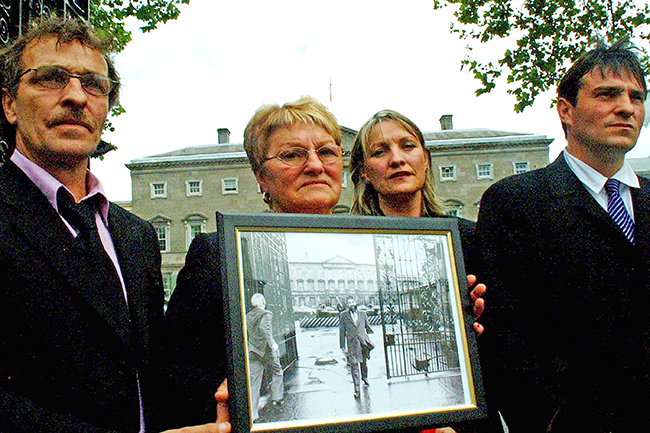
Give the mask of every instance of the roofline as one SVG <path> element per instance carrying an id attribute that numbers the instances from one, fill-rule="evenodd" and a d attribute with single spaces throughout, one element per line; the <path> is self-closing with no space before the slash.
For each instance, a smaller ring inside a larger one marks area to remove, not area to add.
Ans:
<path id="1" fill-rule="evenodd" d="M 530 135 L 516 135 L 510 136 L 488 137 L 467 138 L 459 139 L 425 140 L 425 146 L 431 147 L 444 146 L 457 146 L 471 144 L 482 144 L 505 143 L 539 142 L 551 142 L 555 139 L 549 139 L 546 135 L 538 134 L 534 134 Z"/>
<path id="2" fill-rule="evenodd" d="M 431 150 L 442 150 L 446 148 L 459 148 L 479 145 L 488 146 L 496 144 L 507 146 L 522 144 L 532 145 L 539 144 L 549 146 L 555 139 L 549 139 L 546 135 L 538 134 L 532 134 L 530 135 L 520 135 L 493 137 L 484 137 L 457 139 L 431 140 L 425 140 L 425 147 Z M 248 162 L 248 158 L 245 151 L 238 152 L 216 153 L 211 153 L 199 155 L 189 155 L 157 156 L 134 159 L 129 163 L 125 164 L 128 169 L 137 169 L 146 167 L 166 165 L 181 164 L 185 163 L 195 165 L 206 164 L 212 162 L 221 162 L 225 161 L 236 162 Z M 189 146 L 188 148 L 200 148 L 205 146 Z M 350 131 L 354 131 L 349 128 L 341 127 Z"/>
<path id="3" fill-rule="evenodd" d="M 188 162 L 198 162 L 220 160 L 224 160 L 241 159 L 248 160 L 247 156 L 245 152 L 230 152 L 228 153 L 214 153 L 202 155 L 164 156 L 166 157 L 146 157 L 132 160 L 130 164 L 126 164 L 127 166 L 145 164 L 158 164 L 165 163 Z"/>

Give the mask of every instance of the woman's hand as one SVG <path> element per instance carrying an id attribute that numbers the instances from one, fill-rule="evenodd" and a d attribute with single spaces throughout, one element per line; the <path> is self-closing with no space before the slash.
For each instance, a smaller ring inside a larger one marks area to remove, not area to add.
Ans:
<path id="1" fill-rule="evenodd" d="M 467 275 L 468 287 L 475 286 L 470 293 L 473 309 L 474 316 L 475 320 L 478 320 L 483 313 L 485 308 L 485 301 L 483 298 L 485 295 L 487 289 L 485 285 L 481 283 L 477 284 L 477 276 L 469 274 L 471 275 Z M 473 322 L 473 327 L 477 335 L 480 336 L 484 331 L 484 327 L 478 321 Z"/>

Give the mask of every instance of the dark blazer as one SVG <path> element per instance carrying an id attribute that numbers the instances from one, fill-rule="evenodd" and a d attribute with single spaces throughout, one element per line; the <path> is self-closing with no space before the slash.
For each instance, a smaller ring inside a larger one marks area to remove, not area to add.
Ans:
<path id="1" fill-rule="evenodd" d="M 102 295 L 90 260 L 76 252 L 72 236 L 43 194 L 13 163 L 7 162 L 0 170 L 0 293 L 3 309 L 0 319 L 0 432 L 92 432 L 110 430 L 134 432 L 139 431 L 139 400 L 135 373 L 137 368 L 148 422 L 152 428 L 156 422 L 151 414 L 157 409 L 153 393 L 155 359 L 162 329 L 163 299 L 158 243 L 153 227 L 112 203 L 109 210 L 109 227 L 127 289 L 130 314 L 118 314 Z"/>
<path id="2" fill-rule="evenodd" d="M 640 178 L 641 189 L 632 191 L 636 228 L 636 245 L 629 243 L 615 223 L 571 171 L 561 155 L 554 163 L 543 169 L 508 178 L 493 185 L 483 196 L 476 232 L 483 248 L 484 272 L 481 279 L 487 284 L 485 332 L 481 339 L 488 404 L 501 412 L 511 432 L 543 432 L 553 422 L 553 431 L 643 431 L 646 423 L 638 409 L 647 407 L 648 399 L 649 296 L 650 232 L 650 180 Z"/>
<path id="3" fill-rule="evenodd" d="M 207 234 L 203 233 L 196 236 L 192 242 L 186 257 L 185 265 L 178 274 L 176 286 L 167 308 L 166 321 L 165 359 L 170 363 L 171 397 L 168 411 L 170 426 L 177 427 L 213 422 L 216 415 L 216 404 L 214 395 L 220 383 L 225 379 L 227 362 L 225 340 L 226 326 L 223 314 L 223 301 L 220 282 L 220 263 L 216 233 Z"/>
<path id="4" fill-rule="evenodd" d="M 364 362 L 364 352 L 362 349 L 362 342 L 366 344 L 371 343 L 368 334 L 373 332 L 367 319 L 366 313 L 362 311 L 357 311 L 357 321 L 356 325 L 352 319 L 351 311 L 349 309 L 340 313 L 339 317 L 340 341 L 341 350 L 347 350 L 348 362 L 355 363 Z"/>

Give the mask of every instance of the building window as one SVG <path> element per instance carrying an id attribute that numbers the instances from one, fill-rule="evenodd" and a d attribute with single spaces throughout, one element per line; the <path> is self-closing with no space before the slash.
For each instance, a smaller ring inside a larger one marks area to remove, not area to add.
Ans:
<path id="1" fill-rule="evenodd" d="M 463 203 L 460 201 L 455 199 L 451 199 L 444 202 L 444 214 L 446 215 L 458 217 L 462 217 Z"/>
<path id="2" fill-rule="evenodd" d="M 527 172 L 530 170 L 529 162 L 525 161 L 520 161 L 522 162 L 513 162 L 513 174 L 519 174 Z"/>
<path id="3" fill-rule="evenodd" d="M 164 272 L 162 273 L 163 281 L 164 295 L 165 299 L 165 303 L 166 305 L 171 296 L 173 289 L 174 285 L 173 284 L 173 277 L 172 273 L 168 272 Z"/>
<path id="4" fill-rule="evenodd" d="M 202 196 L 202 180 L 189 180 L 187 181 L 186 182 L 186 196 Z"/>
<path id="5" fill-rule="evenodd" d="M 157 198 L 167 198 L 167 182 L 153 182 L 151 183 L 150 184 L 150 195 L 152 199 Z"/>
<path id="6" fill-rule="evenodd" d="M 169 245 L 170 247 L 169 236 L 169 226 L 157 226 L 155 228 L 157 235 L 161 252 L 169 252 L 170 250 Z"/>
<path id="7" fill-rule="evenodd" d="M 205 233 L 206 229 L 207 217 L 201 214 L 193 214 L 187 216 L 184 220 L 185 227 L 186 231 L 186 247 L 188 250 L 193 238 L 200 233 Z"/>
<path id="8" fill-rule="evenodd" d="M 222 180 L 221 178 L 222 186 L 222 193 L 223 195 L 230 194 L 238 194 L 238 178 L 223 178 Z"/>
<path id="9" fill-rule="evenodd" d="M 189 250 L 189 246 L 194 238 L 195 237 L 200 233 L 204 233 L 205 231 L 205 224 L 203 224 L 195 222 L 191 222 L 187 223 L 187 230 L 186 234 L 187 240 L 187 247 Z"/>
<path id="10" fill-rule="evenodd" d="M 477 179 L 481 180 L 482 179 L 493 179 L 493 164 L 489 163 L 484 163 L 482 164 L 476 164 L 476 171 Z"/>
<path id="11" fill-rule="evenodd" d="M 161 252 L 171 252 L 171 240 L 170 233 L 171 219 L 168 218 L 161 215 L 156 216 L 148 221 L 153 225 L 158 239 Z"/>
<path id="12" fill-rule="evenodd" d="M 347 170 L 344 170 L 342 174 L 342 188 L 347 188 L 348 186 L 348 174 Z"/>
<path id="13" fill-rule="evenodd" d="M 447 165 L 445 166 L 439 166 L 440 176 L 440 178 L 441 182 L 452 181 L 456 181 L 456 166 L 454 165 Z"/>

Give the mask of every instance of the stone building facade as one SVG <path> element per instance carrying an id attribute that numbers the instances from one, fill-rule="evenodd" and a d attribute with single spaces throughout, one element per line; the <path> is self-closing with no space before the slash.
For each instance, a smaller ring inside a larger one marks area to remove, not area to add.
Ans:
<path id="1" fill-rule="evenodd" d="M 198 232 L 211 232 L 216 230 L 216 211 L 264 212 L 267 208 L 241 143 L 230 143 L 229 130 L 219 129 L 219 143 L 215 145 L 193 146 L 134 160 L 126 166 L 131 170 L 132 186 L 132 211 L 153 224 L 158 233 L 163 259 L 163 277 L 168 296 L 175 285 L 176 276 L 183 265 L 188 246 Z M 542 167 L 548 164 L 548 147 L 552 140 L 543 135 L 518 133 L 482 129 L 468 130 L 452 130 L 450 116 L 442 116 L 442 131 L 424 133 L 426 144 L 431 154 L 436 190 L 446 207 L 448 213 L 476 220 L 481 194 L 494 182 L 510 175 Z M 350 177 L 350 160 L 347 156 L 344 160 L 344 171 L 342 195 L 335 212 L 348 213 L 352 201 L 353 187 Z M 350 151 L 357 131 L 342 126 L 344 148 Z"/>
<path id="2" fill-rule="evenodd" d="M 508 176 L 544 167 L 549 164 L 549 146 L 553 140 L 544 135 L 512 132 L 485 129 L 453 130 L 444 120 L 444 115 L 441 124 L 450 128 L 435 132 L 424 133 L 426 145 L 430 152 L 434 171 L 435 187 L 437 194 L 443 202 L 447 213 L 473 220 L 477 220 L 480 201 L 483 193 L 490 185 Z"/>
<path id="3" fill-rule="evenodd" d="M 349 296 L 354 297 L 358 304 L 377 306 L 379 302 L 378 298 L 377 273 L 375 264 L 360 264 L 340 255 L 321 262 L 289 262 L 293 303 L 296 308 L 314 308 L 325 306 L 334 308 L 345 305 Z"/>

